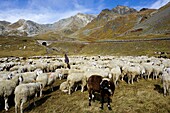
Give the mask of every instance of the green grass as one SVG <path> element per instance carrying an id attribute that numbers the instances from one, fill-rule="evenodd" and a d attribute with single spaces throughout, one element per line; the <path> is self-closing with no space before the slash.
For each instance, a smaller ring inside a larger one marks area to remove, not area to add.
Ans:
<path id="1" fill-rule="evenodd" d="M 13 56 L 27 57 L 31 56 L 44 55 L 64 55 L 62 54 L 67 53 L 70 55 L 108 55 L 121 56 L 125 56 L 129 55 L 134 56 L 142 55 L 155 56 L 155 52 L 165 52 L 170 53 L 170 41 L 168 40 L 151 41 L 131 42 L 100 42 L 96 43 L 88 42 L 90 43 L 76 42 L 56 42 L 51 44 L 48 48 L 51 48 L 49 49 L 48 49 L 44 46 L 38 44 L 37 41 L 32 38 L 25 38 L 8 37 L 4 38 L 1 38 L 0 45 L 0 57 Z M 170 57 L 169 53 L 167 57 Z M 25 50 L 24 48 L 25 45 Z"/>
<path id="2" fill-rule="evenodd" d="M 0 57 L 13 56 L 19 56 L 26 57 L 38 55 L 45 55 L 46 53 L 46 48 L 40 45 L 38 45 L 37 41 L 32 38 L 26 37 L 0 37 Z"/>

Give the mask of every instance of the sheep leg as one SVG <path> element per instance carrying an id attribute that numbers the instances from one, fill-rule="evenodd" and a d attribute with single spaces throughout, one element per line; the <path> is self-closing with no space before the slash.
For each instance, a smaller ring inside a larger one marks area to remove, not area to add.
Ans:
<path id="1" fill-rule="evenodd" d="M 169 87 L 168 83 L 166 86 L 166 90 L 167 92 L 168 91 L 167 93 L 166 91 L 166 94 L 167 96 L 169 92 Z"/>
<path id="2" fill-rule="evenodd" d="M 91 106 L 92 94 L 90 90 L 89 93 L 89 106 Z"/>
<path id="3" fill-rule="evenodd" d="M 36 106 L 35 99 L 36 98 L 33 98 L 34 106 Z"/>
<path id="4" fill-rule="evenodd" d="M 148 73 L 148 81 L 150 77 L 150 73 Z"/>
<path id="5" fill-rule="evenodd" d="M 40 91 L 40 97 L 42 97 L 42 88 Z"/>
<path id="6" fill-rule="evenodd" d="M 85 91 L 84 90 L 85 84 L 86 86 L 86 81 L 83 81 L 81 86 L 82 88 L 81 87 L 81 92 Z"/>
<path id="7" fill-rule="evenodd" d="M 116 80 L 115 79 L 114 84 L 116 88 L 117 86 Z"/>
<path id="8" fill-rule="evenodd" d="M 104 99 L 104 95 L 101 95 L 102 99 L 101 97 L 101 107 L 100 107 L 103 111 Z"/>
<path id="9" fill-rule="evenodd" d="M 69 91 L 68 93 L 70 96 L 72 88 L 74 84 L 75 83 L 70 83 L 69 86 Z"/>
<path id="10" fill-rule="evenodd" d="M 108 96 L 108 109 L 111 110 L 112 110 L 111 106 L 110 105 L 110 98 Z"/>
<path id="11" fill-rule="evenodd" d="M 23 105 L 24 103 L 23 100 L 20 106 L 20 113 L 23 113 Z"/>
<path id="12" fill-rule="evenodd" d="M 78 85 L 75 86 L 75 91 L 77 91 L 78 87 Z"/>
<path id="13" fill-rule="evenodd" d="M 154 80 L 155 75 L 156 77 L 156 73 L 157 72 L 153 73 L 152 79 Z"/>
<path id="14" fill-rule="evenodd" d="M 133 84 L 133 77 L 131 75 L 131 84 Z"/>
<path id="15" fill-rule="evenodd" d="M 51 87 L 51 91 L 53 92 L 53 85 L 49 86 Z"/>
<path id="16" fill-rule="evenodd" d="M 130 78 L 128 76 L 127 80 L 128 78 L 128 84 L 130 84 Z"/>
<path id="17" fill-rule="evenodd" d="M 20 109 L 20 113 L 23 113 L 23 104 L 27 101 L 27 97 L 26 97 L 21 100 Z"/>
<path id="18" fill-rule="evenodd" d="M 9 107 L 8 104 L 8 98 L 6 97 L 4 98 L 5 102 L 5 109 L 7 112 Z"/>
<path id="19" fill-rule="evenodd" d="M 18 106 L 15 102 L 15 113 L 19 112 L 18 111 Z"/>
<path id="20" fill-rule="evenodd" d="M 167 84 L 163 83 L 163 89 L 164 93 L 163 93 L 165 97 L 166 95 L 166 85 Z"/>

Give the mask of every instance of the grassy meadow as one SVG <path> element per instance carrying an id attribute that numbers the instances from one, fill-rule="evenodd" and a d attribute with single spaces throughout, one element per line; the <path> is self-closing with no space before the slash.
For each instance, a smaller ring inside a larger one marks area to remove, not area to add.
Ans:
<path id="1" fill-rule="evenodd" d="M 53 92 L 51 92 L 51 90 L 47 88 L 43 91 L 43 96 L 41 99 L 40 97 L 36 98 L 36 106 L 37 107 L 33 106 L 33 103 L 31 99 L 30 107 L 28 101 L 24 106 L 24 112 L 27 113 L 81 113 L 131 113 L 169 113 L 170 111 L 170 96 L 163 97 L 163 91 L 161 81 L 160 79 L 156 80 L 152 80 L 138 79 L 141 80 L 137 83 L 136 81 L 132 86 L 132 84 L 128 84 L 124 81 L 119 81 L 119 85 L 116 89 L 114 94 L 111 98 L 112 100 L 111 104 L 112 108 L 112 112 L 107 109 L 107 103 L 108 102 L 104 103 L 104 110 L 100 110 L 100 99 L 98 95 L 96 92 L 96 97 L 98 97 L 95 101 L 96 102 L 92 102 L 92 106 L 88 106 L 88 92 L 86 91 L 82 93 L 81 93 L 79 89 L 77 92 L 74 92 L 70 95 L 67 94 L 62 92 L 58 89 L 60 84 L 61 83 L 66 80 L 57 80 L 55 83 Z M 14 113 L 15 107 L 14 109 L 14 104 L 11 104 L 10 108 L 8 112 L 9 113 Z M 5 111 L 1 109 L 0 113 L 5 113 Z"/>
<path id="2" fill-rule="evenodd" d="M 63 42 L 61 41 L 55 42 L 50 45 L 47 47 L 40 45 L 34 38 L 20 37 L 4 37 L 6 38 L 1 38 L 0 45 L 0 57 L 14 56 L 21 57 L 37 56 L 42 55 L 59 55 L 63 56 L 64 53 L 67 53 L 69 55 L 105 55 L 124 56 L 137 56 L 141 55 L 154 56 L 158 56 L 154 53 L 156 52 L 165 52 L 169 54 L 165 55 L 170 58 L 170 40 L 165 40 L 149 41 L 129 42 L 86 42 L 78 41 L 80 42 L 70 41 Z"/>

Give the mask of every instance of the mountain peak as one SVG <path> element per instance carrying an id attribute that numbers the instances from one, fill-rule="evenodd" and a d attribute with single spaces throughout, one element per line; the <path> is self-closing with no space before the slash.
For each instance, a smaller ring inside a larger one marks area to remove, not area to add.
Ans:
<path id="1" fill-rule="evenodd" d="M 125 14 L 129 14 L 132 13 L 137 12 L 137 10 L 133 8 L 127 7 L 129 6 L 123 6 L 119 5 L 111 10 L 114 11 L 112 12 L 123 15 Z"/>

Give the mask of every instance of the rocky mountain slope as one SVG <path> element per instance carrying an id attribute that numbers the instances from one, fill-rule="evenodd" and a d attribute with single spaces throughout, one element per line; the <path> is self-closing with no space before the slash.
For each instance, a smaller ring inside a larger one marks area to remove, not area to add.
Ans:
<path id="1" fill-rule="evenodd" d="M 2 22 L 1 20 L 0 25 L 0 35 L 11 36 L 33 36 L 40 33 L 44 32 L 50 29 L 51 27 L 51 25 L 49 24 L 44 24 L 46 25 L 36 23 L 32 21 L 28 20 L 21 19 L 19 20 L 18 21 L 14 23 L 4 22 L 4 21 Z"/>
<path id="2" fill-rule="evenodd" d="M 136 9 L 129 8 L 125 6 L 116 6 L 118 7 L 111 9 L 113 10 L 106 9 L 101 12 L 93 21 L 83 28 L 79 30 L 70 37 L 75 37 L 81 40 L 87 40 L 92 41 L 97 40 L 101 40 L 110 39 L 108 40 L 116 39 L 132 37 L 136 37 L 150 35 L 168 35 L 170 31 L 170 12 L 170 8 L 169 4 L 168 4 L 163 7 L 157 10 L 155 9 L 150 9 L 144 8 L 139 11 L 134 10 Z"/>
<path id="3" fill-rule="evenodd" d="M 69 18 L 63 19 L 59 21 L 54 23 L 55 24 L 39 24 L 35 22 L 28 20 L 21 19 L 14 23 L 12 23 L 4 21 L 0 21 L 0 35 L 11 36 L 32 36 L 40 34 L 45 33 L 48 31 L 61 31 L 66 34 L 70 34 L 74 32 L 82 27 L 83 27 L 93 20 L 95 17 L 96 16 L 92 15 L 78 13 L 78 14 Z"/>
<path id="4" fill-rule="evenodd" d="M 66 34 L 70 34 L 85 26 L 95 18 L 97 16 L 85 14 L 79 13 L 77 15 L 69 17 L 69 18 L 64 19 L 60 20 L 52 25 L 53 29 L 56 31 L 61 31 L 65 33 Z"/>
<path id="5" fill-rule="evenodd" d="M 133 29 L 130 30 L 126 33 L 129 35 L 133 35 L 133 31 L 136 31 L 135 35 L 136 34 L 141 35 L 156 34 L 170 34 L 170 3 L 168 3 L 168 4 L 161 8 L 155 12 L 152 13 L 150 17 L 146 17 L 145 16 L 146 20 L 134 26 Z"/>

